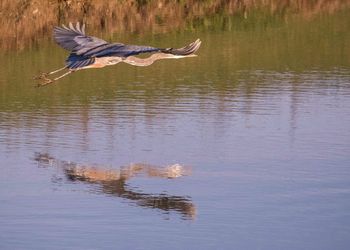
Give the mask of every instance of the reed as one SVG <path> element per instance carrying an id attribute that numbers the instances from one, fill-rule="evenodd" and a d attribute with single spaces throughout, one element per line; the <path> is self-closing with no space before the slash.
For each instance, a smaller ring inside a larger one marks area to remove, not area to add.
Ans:
<path id="1" fill-rule="evenodd" d="M 350 0 L 233 0 L 178 0 L 174 1 L 164 0 L 103 0 L 99 1 L 85 0 L 53 0 L 49 1 L 39 0 L 0 0 L 0 48 L 21 48 L 35 44 L 37 40 L 50 34 L 53 26 L 63 23 L 80 21 L 86 23 L 90 30 L 106 30 L 111 33 L 116 32 L 140 33 L 145 32 L 161 33 L 182 28 L 195 21 L 214 15 L 239 15 L 247 19 L 252 11 L 260 10 L 269 15 L 292 16 L 298 15 L 304 18 L 311 18 L 318 14 L 324 13 L 331 14 L 337 11 L 346 9 L 350 7 Z"/>

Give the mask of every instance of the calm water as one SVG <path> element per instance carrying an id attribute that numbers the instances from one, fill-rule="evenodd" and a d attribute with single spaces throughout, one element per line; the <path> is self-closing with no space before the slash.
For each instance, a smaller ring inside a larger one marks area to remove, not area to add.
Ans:
<path id="1" fill-rule="evenodd" d="M 48 71 L 60 67 L 67 53 L 52 43 L 19 52 L 2 52 L 0 69 L 0 249 L 348 249 L 350 244 L 350 46 L 349 19 L 347 13 L 308 21 L 274 22 L 257 25 L 247 21 L 240 23 L 233 19 L 224 27 L 212 27 L 163 35 L 127 36 L 114 35 L 120 42 L 147 43 L 157 46 L 181 46 L 199 37 L 203 42 L 197 58 L 171 61 L 161 61 L 147 68 L 137 68 L 127 65 L 119 65 L 103 69 L 82 71 L 67 77 L 55 85 L 36 89 L 31 79 L 39 70 Z"/>

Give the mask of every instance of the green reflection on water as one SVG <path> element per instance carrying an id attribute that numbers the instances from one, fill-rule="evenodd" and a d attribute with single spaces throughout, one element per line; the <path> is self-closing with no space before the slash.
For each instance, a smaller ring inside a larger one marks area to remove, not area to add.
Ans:
<path id="1" fill-rule="evenodd" d="M 348 13 L 346 11 L 333 15 L 320 16 L 311 20 L 297 18 L 286 20 L 276 16 L 269 18 L 253 13 L 246 19 L 242 17 L 213 17 L 197 23 L 193 23 L 185 30 L 164 35 L 157 35 L 147 34 L 143 36 L 127 35 L 123 37 L 117 34 L 110 36 L 120 42 L 138 44 L 148 44 L 161 47 L 179 47 L 198 38 L 204 41 L 198 53 L 199 57 L 180 60 L 161 61 L 149 67 L 139 68 L 122 64 L 102 69 L 84 70 L 67 77 L 56 84 L 40 89 L 34 88 L 35 82 L 31 78 L 40 71 L 49 71 L 61 67 L 68 53 L 54 44 L 54 42 L 20 52 L 3 52 L 0 69 L 0 111 L 18 111 L 52 107 L 58 104 L 65 105 L 76 102 L 88 104 L 97 99 L 101 101 L 107 99 L 118 98 L 131 102 L 140 99 L 146 103 L 157 103 L 157 99 L 162 99 L 166 97 L 169 104 L 177 101 L 179 97 L 186 95 L 225 92 L 228 88 L 232 91 L 239 87 L 238 81 L 246 79 L 248 83 L 243 87 L 248 94 L 259 84 L 259 79 L 253 80 L 249 78 L 249 72 L 258 70 L 265 71 L 284 72 L 288 71 L 299 72 L 316 70 L 324 71 L 342 68 L 348 69 L 350 65 L 350 35 L 348 28 L 350 23 Z"/>

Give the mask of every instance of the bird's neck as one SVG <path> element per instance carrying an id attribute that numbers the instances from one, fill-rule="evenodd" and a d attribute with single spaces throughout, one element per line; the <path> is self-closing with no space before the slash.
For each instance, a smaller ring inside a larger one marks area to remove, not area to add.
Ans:
<path id="1" fill-rule="evenodd" d="M 161 59 L 170 58 L 169 55 L 162 53 L 154 53 L 156 54 L 152 54 L 150 57 L 144 58 L 139 58 L 134 56 L 130 56 L 124 59 L 123 62 L 136 66 L 148 66 L 152 64 L 157 60 Z"/>

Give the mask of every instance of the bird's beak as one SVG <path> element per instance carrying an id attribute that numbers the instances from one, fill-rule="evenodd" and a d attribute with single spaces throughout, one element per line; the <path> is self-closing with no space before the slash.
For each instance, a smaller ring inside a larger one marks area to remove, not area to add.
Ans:
<path id="1" fill-rule="evenodd" d="M 188 55 L 177 55 L 172 57 L 172 58 L 177 59 L 191 57 L 195 57 L 198 55 L 192 54 Z"/>

